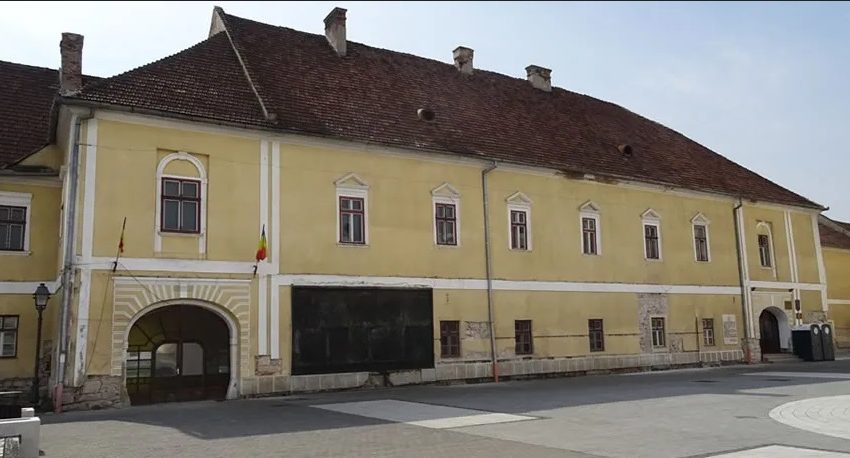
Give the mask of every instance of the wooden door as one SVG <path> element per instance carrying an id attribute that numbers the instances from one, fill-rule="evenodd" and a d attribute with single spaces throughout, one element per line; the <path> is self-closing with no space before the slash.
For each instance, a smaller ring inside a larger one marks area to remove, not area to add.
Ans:
<path id="1" fill-rule="evenodd" d="M 763 354 L 780 352 L 780 342 L 778 324 L 776 317 L 770 312 L 766 310 L 761 313 L 759 320 L 761 339 L 760 338 L 761 349 Z"/>

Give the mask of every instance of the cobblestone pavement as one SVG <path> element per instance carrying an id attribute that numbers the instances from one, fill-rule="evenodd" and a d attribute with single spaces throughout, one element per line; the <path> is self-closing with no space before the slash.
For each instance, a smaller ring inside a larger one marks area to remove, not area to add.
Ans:
<path id="1" fill-rule="evenodd" d="M 487 457 L 520 455 L 524 457 L 774 457 L 850 457 L 850 440 L 829 434 L 845 420 L 848 410 L 822 408 L 842 404 L 850 391 L 850 361 L 780 364 L 645 373 L 633 375 L 607 375 L 467 385 L 420 386 L 233 401 L 172 404 L 43 416 L 42 449 L 46 457 L 213 457 L 442 456 Z M 805 427 L 775 420 L 788 413 L 817 411 L 824 414 Z"/>

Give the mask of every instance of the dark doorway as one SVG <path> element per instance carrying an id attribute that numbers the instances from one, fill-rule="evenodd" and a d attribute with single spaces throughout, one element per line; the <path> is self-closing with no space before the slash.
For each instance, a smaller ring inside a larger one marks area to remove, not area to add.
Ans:
<path id="1" fill-rule="evenodd" d="M 434 367 L 434 356 L 432 290 L 426 289 L 294 287 L 292 291 L 292 375 L 340 372 L 369 371 L 373 372 Z"/>
<path id="2" fill-rule="evenodd" d="M 129 334 L 126 367 L 126 387 L 132 405 L 166 402 L 225 398 L 230 377 L 229 332 L 227 324 L 215 313 L 201 307 L 189 305 L 176 305 L 157 309 L 141 317 L 134 325 Z"/>
<path id="3" fill-rule="evenodd" d="M 763 310 L 760 315 L 759 320 L 761 338 L 760 340 L 761 350 L 763 354 L 776 353 L 781 353 L 778 323 L 777 319 L 774 314 L 767 310 Z"/>

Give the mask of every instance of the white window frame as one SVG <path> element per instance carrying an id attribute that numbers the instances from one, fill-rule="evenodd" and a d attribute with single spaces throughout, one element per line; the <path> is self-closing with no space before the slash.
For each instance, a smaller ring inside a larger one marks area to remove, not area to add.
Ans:
<path id="1" fill-rule="evenodd" d="M 667 342 L 668 342 L 667 335 L 667 323 L 666 316 L 660 315 L 654 315 L 650 317 L 650 327 L 649 325 L 650 333 L 650 341 L 651 347 L 655 350 L 665 349 L 668 347 Z M 663 331 L 663 338 L 664 340 L 663 345 L 655 345 L 654 336 L 655 332 L 652 326 L 652 319 L 662 319 L 664 324 Z"/>
<path id="2" fill-rule="evenodd" d="M 368 247 L 370 242 L 369 231 L 369 185 L 355 173 L 349 173 L 334 182 L 336 188 L 335 197 L 336 223 L 335 238 L 335 242 L 338 246 L 351 247 Z M 362 244 L 358 243 L 347 243 L 341 242 L 340 199 L 342 197 L 363 199 L 364 231 L 364 241 Z"/>
<path id="3" fill-rule="evenodd" d="M 692 237 L 693 235 L 692 243 L 694 247 L 694 258 L 696 262 L 703 263 L 711 262 L 710 226 L 710 221 L 702 213 L 698 213 L 691 219 L 692 231 Z M 696 233 L 695 229 L 697 225 L 705 227 L 706 249 L 707 259 L 704 261 L 699 260 L 699 256 L 696 244 Z"/>
<path id="4" fill-rule="evenodd" d="M 580 253 L 587 256 L 601 256 L 602 252 L 601 239 L 601 226 L 600 221 L 599 206 L 592 201 L 588 201 L 581 205 L 579 209 L 580 216 L 579 219 L 579 245 Z M 595 220 L 595 239 L 596 253 L 584 253 L 584 232 L 583 219 L 588 218 Z"/>
<path id="5" fill-rule="evenodd" d="M 641 242 L 643 247 L 644 257 L 645 261 L 659 262 L 663 260 L 661 218 L 657 212 L 650 208 L 641 215 Z M 645 226 L 649 225 L 656 227 L 658 243 L 658 259 L 648 257 L 648 253 L 646 247 L 646 239 Z"/>
<path id="6" fill-rule="evenodd" d="M 531 207 L 533 202 L 523 193 L 518 191 L 506 198 L 507 208 L 507 246 L 510 251 L 527 252 L 532 251 L 532 228 Z M 526 249 L 516 248 L 512 248 L 512 228 L 511 211 L 520 211 L 526 213 Z"/>
<path id="7" fill-rule="evenodd" d="M 776 253 L 771 225 L 767 222 L 763 221 L 759 221 L 756 225 L 756 247 L 759 259 L 759 266 L 763 269 L 772 271 L 775 278 L 776 275 Z M 764 266 L 761 262 L 761 257 L 760 248 L 758 242 L 758 235 L 767 235 L 768 239 L 768 247 L 770 251 L 770 266 Z M 761 228 L 765 228 L 766 234 L 761 234 Z"/>
<path id="8" fill-rule="evenodd" d="M 431 191 L 432 196 L 431 221 L 433 236 L 433 242 L 435 246 L 442 248 L 457 248 L 461 246 L 461 223 L 460 200 L 460 193 L 453 186 L 448 183 L 444 183 Z M 456 243 L 454 245 L 438 244 L 437 239 L 436 208 L 437 204 L 447 204 L 454 205 L 455 209 L 455 239 Z"/>
<path id="9" fill-rule="evenodd" d="M 7 191 L 0 191 L 0 205 L 8 206 L 21 207 L 25 207 L 25 221 L 23 251 L 10 251 L 0 250 L 0 255 L 17 256 L 27 256 L 31 255 L 30 246 L 32 198 L 32 193 L 11 192 Z"/>
<path id="10" fill-rule="evenodd" d="M 198 253 L 205 256 L 206 248 L 207 193 L 208 180 L 206 171 L 201 161 L 193 155 L 184 151 L 177 151 L 162 158 L 158 164 L 156 176 L 156 195 L 154 229 L 154 250 L 157 254 L 162 252 L 162 237 L 198 237 Z M 162 213 L 162 181 L 164 179 L 192 180 L 200 182 L 199 195 L 200 199 L 199 218 L 199 233 L 182 233 L 165 231 L 161 231 Z M 165 170 L 168 164 L 176 160 L 182 160 L 191 163 L 196 169 L 198 173 L 197 177 L 178 175 L 166 174 Z"/>

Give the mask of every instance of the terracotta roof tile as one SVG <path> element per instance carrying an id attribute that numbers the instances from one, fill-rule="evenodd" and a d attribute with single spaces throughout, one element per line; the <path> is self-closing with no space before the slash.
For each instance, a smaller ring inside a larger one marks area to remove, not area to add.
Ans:
<path id="1" fill-rule="evenodd" d="M 532 88 L 527 81 L 479 69 L 469 76 L 461 73 L 451 64 L 349 42 L 346 57 L 338 57 L 324 37 L 222 14 L 226 28 L 262 101 L 277 120 L 273 125 L 265 119 L 225 33 L 220 33 L 192 48 L 152 64 L 104 81 L 81 96 L 92 101 L 152 109 L 167 112 L 364 142 L 439 151 L 565 171 L 655 183 L 793 205 L 819 207 L 814 203 L 756 174 L 672 130 L 611 103 L 558 88 L 549 93 Z M 416 117 L 418 108 L 430 108 L 437 116 L 433 122 L 425 122 Z M 634 153 L 628 158 L 617 149 L 620 144 L 632 145 Z"/>
<path id="2" fill-rule="evenodd" d="M 822 246 L 844 249 L 850 250 L 850 224 L 832 220 L 828 220 L 832 223 L 840 227 L 845 229 L 846 232 L 838 230 L 830 224 L 826 224 L 822 221 L 819 222 L 819 229 L 821 242 Z"/>

